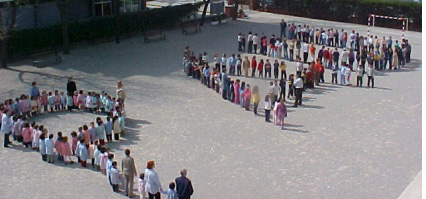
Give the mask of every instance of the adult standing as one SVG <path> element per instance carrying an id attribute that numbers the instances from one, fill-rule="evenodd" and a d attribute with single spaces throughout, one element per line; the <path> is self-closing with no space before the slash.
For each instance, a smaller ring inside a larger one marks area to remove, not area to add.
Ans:
<path id="1" fill-rule="evenodd" d="M 226 69 L 223 69 L 222 72 L 221 76 L 222 96 L 223 99 L 227 99 L 228 87 L 229 89 L 228 80 L 227 82 L 228 77 L 226 73 Z"/>
<path id="2" fill-rule="evenodd" d="M 77 87 L 75 82 L 74 82 L 72 77 L 70 77 L 68 78 L 67 89 L 67 95 L 69 96 L 73 96 L 75 91 L 77 91 Z"/>
<path id="3" fill-rule="evenodd" d="M 293 84 L 295 88 L 295 95 L 296 97 L 295 102 L 293 107 L 297 107 L 298 105 L 302 105 L 302 101 L 303 85 L 303 81 L 300 75 L 298 74 L 297 73 L 297 78 L 294 82 Z"/>
<path id="4" fill-rule="evenodd" d="M 252 39 L 253 39 L 253 50 L 254 54 L 257 54 L 257 48 L 259 41 L 259 39 L 257 33 L 255 33 Z"/>
<path id="5" fill-rule="evenodd" d="M 191 57 L 192 52 L 190 51 L 190 47 L 188 46 L 186 46 L 184 52 L 183 56 L 185 60 L 185 61 L 189 61 Z"/>
<path id="6" fill-rule="evenodd" d="M 117 99 L 120 99 L 123 104 L 124 104 L 124 103 L 126 96 L 123 86 L 123 85 L 122 81 L 117 81 L 117 89 L 116 91 Z"/>
<path id="7" fill-rule="evenodd" d="M 162 190 L 161 184 L 158 176 L 156 171 L 154 170 L 155 166 L 155 162 L 153 161 L 148 161 L 147 163 L 147 167 L 145 170 L 144 175 L 145 173 L 144 180 L 146 183 L 145 187 L 145 191 L 148 192 L 149 198 L 150 199 L 160 199 L 161 197 L 160 190 Z"/>
<path id="8" fill-rule="evenodd" d="M 130 155 L 130 151 L 131 150 L 127 149 L 125 151 L 126 158 L 125 156 L 122 160 L 122 172 L 124 176 L 125 182 L 125 190 L 126 196 L 132 197 L 133 195 L 133 188 L 134 176 L 138 175 L 137 174 L 136 168 L 135 165 L 134 160 Z"/>
<path id="9" fill-rule="evenodd" d="M 70 77 L 68 78 L 67 89 L 67 101 L 68 109 L 70 112 L 73 107 L 74 109 L 74 105 L 72 104 L 73 100 L 73 96 L 75 91 L 77 91 L 77 87 L 75 82 L 74 82 L 72 77 Z"/>
<path id="10" fill-rule="evenodd" d="M 176 188 L 178 197 L 178 199 L 190 199 L 190 198 L 194 191 L 192 185 L 191 180 L 186 177 L 187 174 L 187 170 L 186 169 L 182 169 L 180 172 L 181 176 L 175 179 L 176 184 Z"/>
<path id="11" fill-rule="evenodd" d="M 374 84 L 375 68 L 371 65 L 369 65 L 366 70 L 367 75 L 368 79 L 368 80 L 367 84 L 369 88 L 370 86 L 370 81 L 371 83 L 371 88 L 374 88 Z"/>
<path id="12" fill-rule="evenodd" d="M 12 143 L 9 141 L 9 137 L 12 131 L 12 122 L 10 118 L 10 111 L 4 110 L 2 117 L 1 124 L 2 122 L 1 129 L 0 129 L 4 135 L 4 147 L 10 147 L 7 145 Z"/>
<path id="13" fill-rule="evenodd" d="M 30 98 L 36 97 L 36 98 L 40 97 L 40 93 L 39 89 L 36 85 L 36 82 L 34 81 L 33 80 L 32 85 L 30 89 Z"/>
<path id="14" fill-rule="evenodd" d="M 252 99 L 254 107 L 253 110 L 255 115 L 257 115 L 257 110 L 259 103 L 260 99 L 259 94 L 259 90 L 258 86 L 254 86 L 252 90 Z"/>
<path id="15" fill-rule="evenodd" d="M 252 53 L 253 45 L 253 35 L 251 31 L 249 31 L 248 38 L 247 37 L 248 43 L 248 48 L 247 53 Z"/>
<path id="16" fill-rule="evenodd" d="M 248 77 L 248 70 L 250 67 L 250 61 L 249 61 L 247 56 L 245 56 L 245 60 L 243 62 L 244 76 L 247 77 Z"/>
<path id="17" fill-rule="evenodd" d="M 280 24 L 280 38 L 282 39 L 287 37 L 286 34 L 286 32 L 287 24 L 284 20 L 283 18 Z"/>
<path id="18" fill-rule="evenodd" d="M 277 80 L 274 83 L 273 89 L 272 91 L 273 95 L 274 99 L 273 97 L 274 102 L 271 104 L 276 104 L 274 103 L 278 101 L 278 97 L 281 92 L 281 88 Z"/>

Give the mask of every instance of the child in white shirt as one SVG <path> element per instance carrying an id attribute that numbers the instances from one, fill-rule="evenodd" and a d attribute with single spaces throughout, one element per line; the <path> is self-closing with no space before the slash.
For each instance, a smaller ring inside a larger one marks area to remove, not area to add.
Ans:
<path id="1" fill-rule="evenodd" d="M 110 173 L 110 180 L 112 188 L 114 192 L 119 192 L 119 186 L 121 175 L 120 177 L 120 172 L 117 168 L 117 163 L 115 160 L 112 164 L 112 167 Z"/>
<path id="2" fill-rule="evenodd" d="M 172 181 L 169 185 L 169 189 L 167 191 L 161 190 L 161 193 L 166 194 L 167 194 L 167 198 L 170 199 L 177 199 L 177 194 L 175 190 L 174 191 L 175 185 L 174 181 L 173 183 Z"/>
<path id="3" fill-rule="evenodd" d="M 145 189 L 144 173 L 142 173 L 139 175 L 138 184 L 138 189 L 140 197 L 140 199 L 144 199 L 146 194 Z"/>
<path id="4" fill-rule="evenodd" d="M 64 110 L 65 110 L 66 104 L 66 95 L 65 97 L 64 92 L 60 92 L 61 109 Z"/>
<path id="5" fill-rule="evenodd" d="M 51 134 L 50 134 L 48 139 L 45 139 L 45 145 L 46 149 L 47 161 L 49 163 L 53 163 L 54 161 L 54 155 L 53 151 L 54 145 L 53 136 L 55 135 Z"/>
<path id="6" fill-rule="evenodd" d="M 264 101 L 265 107 L 265 120 L 266 122 L 270 122 L 270 117 L 271 103 L 269 99 L 269 95 L 266 95 L 265 98 L 265 103 Z"/>
<path id="7" fill-rule="evenodd" d="M 49 92 L 48 101 L 49 106 L 50 108 L 50 112 L 54 112 L 54 108 L 55 104 L 54 95 L 53 97 L 52 92 Z"/>

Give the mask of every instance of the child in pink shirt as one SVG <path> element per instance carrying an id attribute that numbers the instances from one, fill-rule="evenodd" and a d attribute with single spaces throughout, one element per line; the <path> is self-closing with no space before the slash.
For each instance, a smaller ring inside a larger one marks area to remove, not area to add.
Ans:
<path id="1" fill-rule="evenodd" d="M 46 112 L 48 111 L 48 96 L 46 91 L 44 91 L 46 90 L 42 91 L 41 100 L 41 104 L 43 107 L 43 111 Z"/>
<path id="2" fill-rule="evenodd" d="M 61 97 L 58 92 L 59 91 L 55 90 L 54 100 L 55 110 L 57 111 L 61 109 Z"/>
<path id="3" fill-rule="evenodd" d="M 32 131 L 30 127 L 29 123 L 25 123 L 24 126 L 23 130 L 22 128 L 23 145 L 27 148 L 30 146 L 31 148 L 32 136 L 31 138 L 32 132 Z"/>
<path id="4" fill-rule="evenodd" d="M 65 135 L 62 139 L 62 147 L 61 151 L 62 155 L 64 158 L 64 163 L 65 165 L 69 163 L 71 163 L 72 165 L 73 161 L 71 159 L 71 154 L 72 156 L 71 149 L 70 145 L 68 141 L 68 137 L 66 136 Z"/>
<path id="5" fill-rule="evenodd" d="M 75 155 L 75 151 L 77 146 L 78 139 L 77 134 L 74 130 L 71 134 L 72 138 L 72 146 L 71 144 L 72 148 L 72 152 L 74 156 Z"/>
<path id="6" fill-rule="evenodd" d="M 109 153 L 107 152 L 108 150 L 107 148 L 103 147 L 100 154 L 99 155 L 99 162 L 101 170 L 101 173 L 105 175 L 106 175 L 106 166 Z"/>
<path id="7" fill-rule="evenodd" d="M 94 144 L 90 144 L 88 148 L 88 150 L 89 158 L 93 161 L 91 161 L 93 169 L 95 166 L 95 161 L 94 152 L 97 147 L 98 142 L 96 141 L 95 140 Z"/>
<path id="8" fill-rule="evenodd" d="M 74 105 L 77 109 L 79 107 L 78 96 L 78 94 L 76 90 L 74 93 L 73 100 Z"/>

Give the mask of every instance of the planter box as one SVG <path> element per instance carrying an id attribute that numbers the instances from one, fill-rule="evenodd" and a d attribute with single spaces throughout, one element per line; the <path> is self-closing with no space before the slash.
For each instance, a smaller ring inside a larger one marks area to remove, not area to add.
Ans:
<path id="1" fill-rule="evenodd" d="M 219 21 L 211 21 L 211 25 L 218 25 L 219 23 Z"/>

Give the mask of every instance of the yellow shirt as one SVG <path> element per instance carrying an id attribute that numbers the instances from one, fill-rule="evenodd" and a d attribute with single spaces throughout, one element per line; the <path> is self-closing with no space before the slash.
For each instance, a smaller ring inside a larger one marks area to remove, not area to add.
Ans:
<path id="1" fill-rule="evenodd" d="M 259 94 L 257 93 L 252 93 L 252 99 L 253 103 L 255 103 L 259 102 Z"/>
<path id="2" fill-rule="evenodd" d="M 286 70 L 286 66 L 287 68 L 286 64 L 280 64 L 280 69 L 282 70 Z"/>

